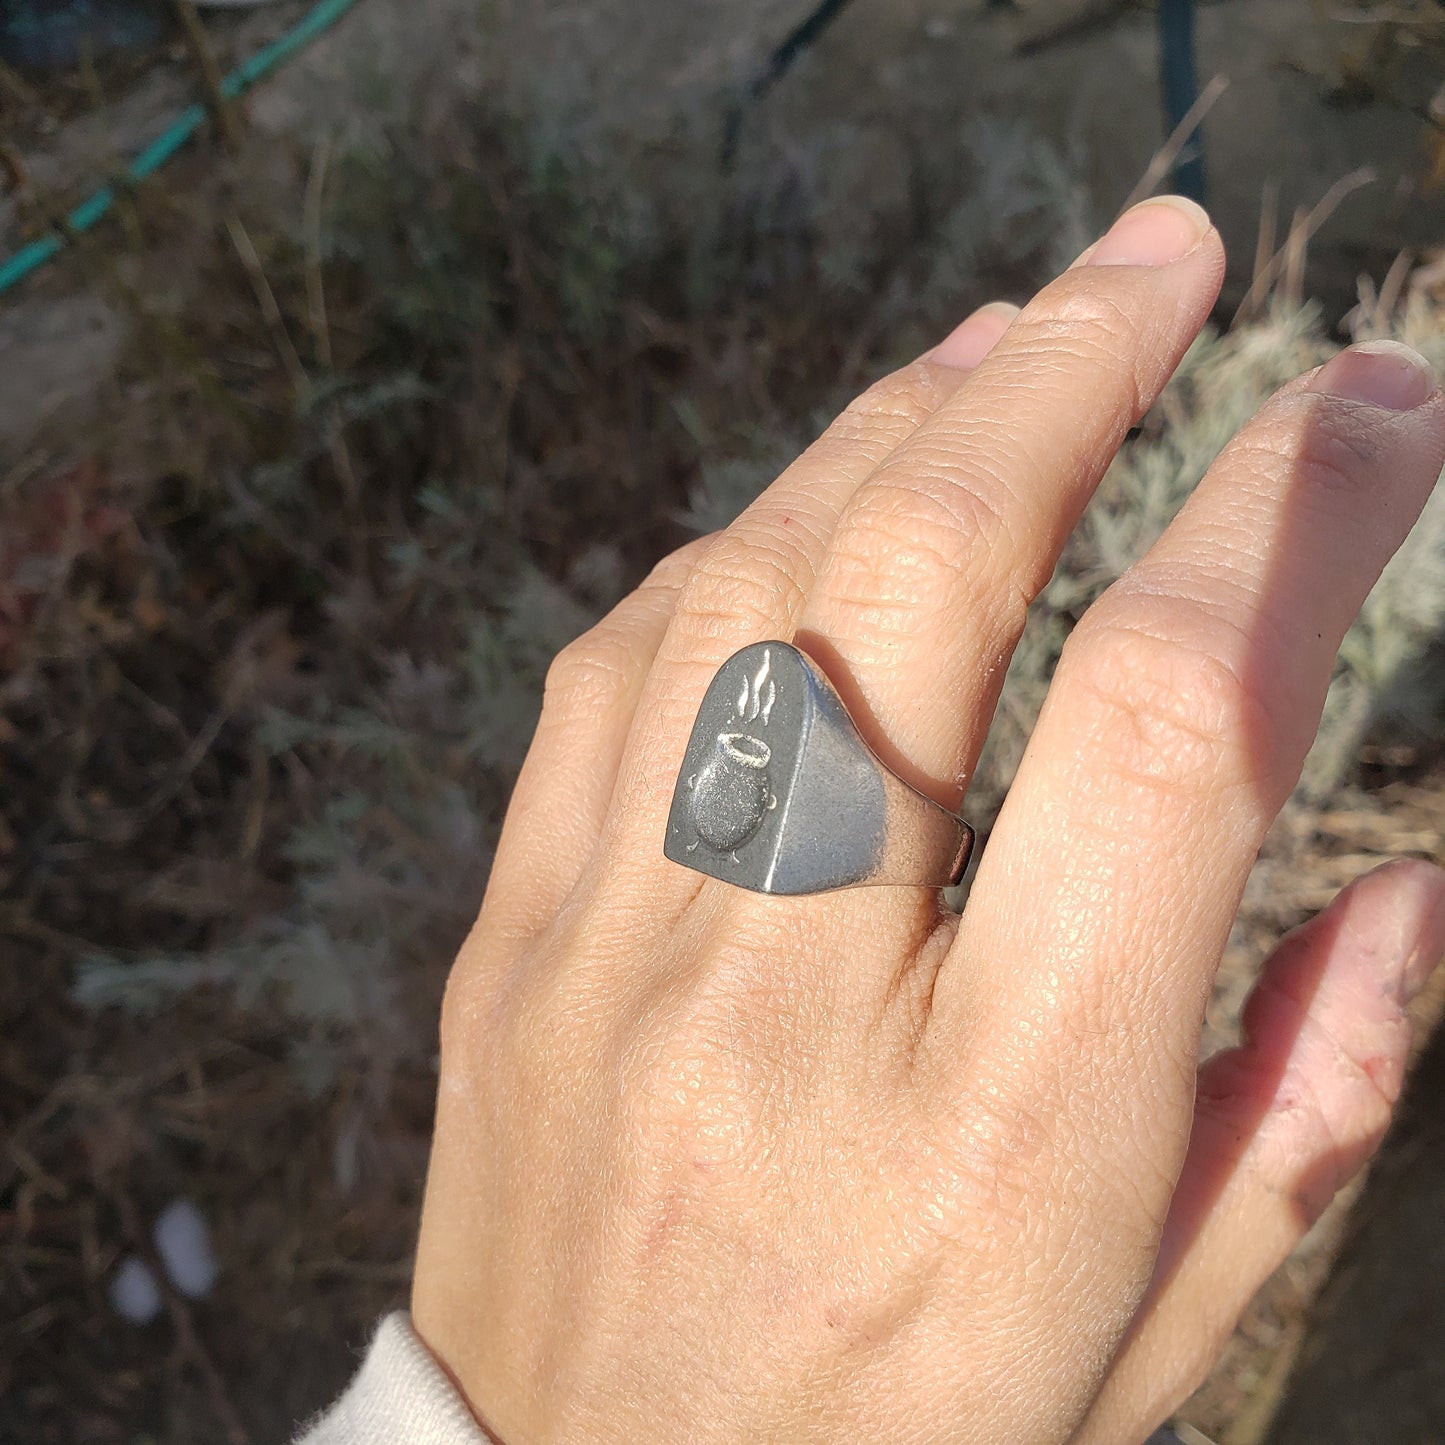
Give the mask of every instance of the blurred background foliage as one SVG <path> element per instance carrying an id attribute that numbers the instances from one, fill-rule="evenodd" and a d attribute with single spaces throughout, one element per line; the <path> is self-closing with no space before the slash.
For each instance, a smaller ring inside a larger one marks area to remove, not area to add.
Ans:
<path id="1" fill-rule="evenodd" d="M 752 135 L 724 160 L 715 126 L 685 112 L 661 152 L 622 152 L 567 73 L 541 68 L 524 105 L 514 79 L 439 94 L 388 75 L 362 49 L 341 49 L 325 73 L 352 109 L 209 137 L 8 306 L 12 358 L 80 296 L 102 298 L 119 338 L 84 389 L 35 425 L 11 415 L 0 476 L 0 934 L 7 950 L 0 978 L 0 1435 L 34 1441 L 276 1439 L 338 1389 L 374 1316 L 404 1299 L 430 1119 L 436 1005 L 451 956 L 470 923 L 549 659 L 673 546 L 734 516 L 855 392 L 995 294 L 1021 300 L 1081 250 L 1139 177 L 1100 195 L 1077 132 L 1046 133 L 1022 92 L 1014 111 L 952 112 L 948 148 L 905 134 L 903 175 L 868 120 L 843 106 Z M 1327 208 L 1277 219 L 1270 200 L 1217 319 L 1118 459 L 1029 621 L 969 804 L 985 831 L 1004 794 L 1065 637 L 1085 608 L 1156 537 L 1222 446 L 1274 387 L 1357 335 L 1400 335 L 1445 367 L 1445 251 L 1375 237 L 1388 262 L 1351 291 L 1314 287 L 1309 256 Z M 1383 855 L 1441 851 L 1445 504 L 1437 498 L 1349 636 L 1302 785 L 1263 858 L 1211 1009 L 1208 1044 L 1230 1038 L 1254 963 L 1267 941 Z M 56 137 L 124 109 L 144 81 L 202 93 L 193 51 L 177 43 L 39 77 L 0 70 L 12 240 L 42 231 L 78 196 Z M 1410 224 L 1439 224 L 1445 6 L 1359 6 L 1307 66 L 1310 91 L 1331 106 L 1399 111 L 1418 140 Z M 1188 1418 L 1237 1445 L 1263 1439 L 1341 1227 L 1335 1219 L 1266 1293 Z M 173 1198 L 197 1200 L 214 1233 L 221 1275 L 209 1299 L 166 1292 L 161 1320 L 136 1328 L 114 1316 L 106 1292 L 124 1255 L 149 1257 L 148 1222 Z M 1010 11 L 1034 45 L 1080 6 Z M 206 18 L 208 42 L 223 54 L 253 42 L 243 22 Z M 464 17 L 483 41 L 510 32 L 506 5 Z M 367 0 L 374 23 L 408 24 L 389 0 Z M 827 95 L 826 53 L 800 83 Z"/>

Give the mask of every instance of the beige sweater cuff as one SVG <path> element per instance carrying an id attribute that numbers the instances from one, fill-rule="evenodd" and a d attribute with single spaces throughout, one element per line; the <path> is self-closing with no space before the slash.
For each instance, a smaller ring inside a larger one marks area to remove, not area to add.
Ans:
<path id="1" fill-rule="evenodd" d="M 406 1312 L 396 1312 L 383 1318 L 358 1374 L 337 1403 L 304 1430 L 295 1445 L 490 1445 L 488 1437 L 477 1424 L 460 1394 L 415 1332 Z"/>

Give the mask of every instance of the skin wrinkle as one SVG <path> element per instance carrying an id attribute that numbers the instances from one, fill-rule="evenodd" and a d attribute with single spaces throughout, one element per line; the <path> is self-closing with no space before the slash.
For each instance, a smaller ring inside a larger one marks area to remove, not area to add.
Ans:
<path id="1" fill-rule="evenodd" d="M 1210 670 L 1192 662 L 1190 672 L 1174 665 L 1166 680 L 1151 683 L 1121 668 L 1106 676 L 1084 673 L 1074 691 L 1080 717 L 1080 757 L 1085 768 L 1089 756 L 1107 747 L 1112 762 L 1106 789 L 1113 799 L 1108 816 L 1093 815 L 1089 825 L 1097 831 L 1107 831 L 1116 817 L 1118 835 L 1128 838 L 1187 809 L 1192 811 L 1222 795 L 1255 791 L 1252 770 L 1231 765 L 1233 749 L 1220 745 L 1239 730 L 1225 721 L 1214 680 L 1225 671 L 1219 663 Z M 1196 695 L 1187 698 L 1173 684 L 1183 677 L 1200 678 Z"/>
<path id="2" fill-rule="evenodd" d="M 920 362 L 900 373 L 875 382 L 842 412 L 835 423 L 837 440 L 849 446 L 872 438 L 886 443 L 886 451 L 891 452 L 898 443 L 899 432 L 909 433 L 923 423 L 958 391 L 964 375 L 958 369 Z M 874 432 L 859 431 L 864 426 L 876 428 Z M 880 423 L 900 423 L 902 427 Z"/>
<path id="3" fill-rule="evenodd" d="M 869 1032 L 875 1056 L 887 1061 L 892 1057 L 900 1081 L 911 1078 L 916 1071 L 919 1047 L 927 1024 L 934 980 L 948 955 L 957 932 L 957 916 L 939 909 L 932 921 L 920 917 L 921 941 L 905 954 L 904 960 L 892 973 Z"/>
<path id="4" fill-rule="evenodd" d="M 1335 1063 L 1343 1066 L 1345 1088 L 1361 1084 L 1379 1106 L 1382 1129 L 1398 1099 L 1399 1078 L 1393 1078 L 1370 1065 L 1366 1055 L 1377 1059 L 1382 1055 L 1404 1063 L 1397 1047 L 1403 1040 L 1384 1037 L 1390 1032 L 1403 1030 L 1407 1044 L 1410 1023 L 1393 1007 L 1389 1018 L 1373 1020 L 1371 1047 L 1362 1043 L 1348 1044 L 1331 1029 L 1324 1027 L 1311 1017 L 1308 1003 L 1289 991 L 1287 971 L 1278 971 L 1264 978 L 1249 1000 L 1247 1025 L 1252 1036 L 1261 1037 L 1272 1031 L 1292 1030 L 1301 1037 L 1318 1038 Z M 1358 1033 L 1366 1026 L 1366 1020 L 1358 1017 L 1349 1021 Z M 1331 1114 L 1322 1109 L 1322 1117 L 1328 1125 Z M 1330 1128 L 1332 1139 L 1338 1131 Z M 1286 1016 L 1281 1020 L 1276 1010 Z"/>
<path id="5" fill-rule="evenodd" d="M 1258 598 L 1244 578 L 1210 579 L 1209 586 L 1231 588 L 1243 606 L 1231 607 L 1226 599 L 1211 600 L 1206 586 L 1182 588 L 1164 576 L 1126 576 L 1129 584 L 1093 610 L 1069 641 L 1083 632 L 1087 648 L 1094 628 L 1189 657 L 1210 681 L 1210 694 L 1218 693 L 1221 703 L 1237 688 L 1237 718 L 1230 738 L 1219 735 L 1221 748 L 1232 747 L 1244 773 L 1252 775 L 1261 804 L 1270 820 L 1297 783 L 1303 755 L 1298 736 L 1281 737 L 1277 763 L 1263 756 L 1255 740 L 1270 737 L 1279 699 L 1307 696 L 1306 682 L 1296 678 L 1296 663 L 1281 622 L 1245 620 L 1246 609 Z M 1269 671 L 1249 665 L 1248 658 L 1261 647 L 1281 663 Z M 1088 679 L 1088 662 L 1073 664 L 1081 678 Z M 1323 688 L 1316 677 L 1313 688 L 1323 705 Z M 1267 681 L 1270 695 L 1261 696 L 1261 688 Z M 1229 710 L 1220 706 L 1221 726 Z M 1304 725 L 1313 735 L 1314 725 L 1308 721 Z M 1188 563 L 1177 570 L 1188 575 Z M 1201 730 L 1201 741 L 1207 734 L 1207 724 Z"/>
<path id="6" fill-rule="evenodd" d="M 594 722 L 600 717 L 605 720 L 618 703 L 631 695 L 636 682 L 635 671 L 630 665 L 631 654 L 626 641 L 604 632 L 588 636 L 585 645 L 575 642 L 560 651 L 549 666 L 544 685 L 543 706 L 555 716 L 561 714 L 569 722 L 575 717 Z"/>
<path id="7" fill-rule="evenodd" d="M 1148 625 L 1151 612 L 1137 607 L 1090 625 L 1087 621 L 1072 634 L 1059 667 L 1079 708 L 1080 752 L 1093 748 L 1111 759 L 1110 777 L 1130 784 L 1130 807 L 1137 806 L 1138 790 L 1159 791 L 1162 797 L 1197 801 L 1215 810 L 1230 799 L 1252 803 L 1253 829 L 1261 839 L 1297 778 L 1299 763 L 1289 745 L 1297 739 L 1283 739 L 1276 760 L 1259 758 L 1260 740 L 1272 737 L 1275 699 L 1262 696 L 1228 655 L 1207 643 L 1156 632 Z"/>
<path id="8" fill-rule="evenodd" d="M 783 528 L 772 534 L 770 529 L 754 526 L 746 544 L 726 535 L 698 566 L 682 592 L 674 625 L 685 629 L 689 641 L 698 638 L 698 624 L 716 625 L 716 631 L 703 634 L 720 639 L 763 637 L 780 616 L 790 617 L 801 611 L 811 579 L 811 562 L 805 549 Z"/>
<path id="9" fill-rule="evenodd" d="M 891 449 L 901 427 L 920 425 L 929 413 L 920 405 L 901 404 L 893 407 L 880 406 L 867 412 L 852 415 L 844 414 L 834 425 L 838 433 L 832 440 L 840 445 L 846 444 L 873 452 L 884 458 Z"/>
<path id="10" fill-rule="evenodd" d="M 1041 370 L 1053 362 L 1057 371 L 1084 373 L 1096 367 L 1124 382 L 1123 394 L 1111 391 L 1109 419 L 1111 430 L 1122 416 L 1141 417 L 1161 381 L 1157 361 L 1153 367 L 1141 359 L 1156 350 L 1152 344 L 1172 329 L 1177 317 L 1171 317 L 1169 326 L 1148 327 L 1132 307 L 1116 297 L 1091 291 L 1075 291 L 1062 297 L 1057 307 L 1043 320 L 1036 323 L 1026 310 L 1021 320 L 1021 331 L 1026 338 L 1036 324 Z"/>
<path id="11" fill-rule="evenodd" d="M 782 555 L 793 555 L 807 569 L 803 585 L 810 585 L 813 573 L 812 558 L 826 549 L 831 532 L 830 520 L 825 516 L 816 514 L 804 498 L 803 504 L 759 511 L 748 523 L 750 537 L 754 524 L 760 529 L 764 538 L 772 542 Z"/>
<path id="12" fill-rule="evenodd" d="M 839 571 L 846 580 L 851 562 L 876 592 L 884 586 L 902 595 L 906 584 L 923 587 L 929 593 L 955 573 L 978 573 L 977 558 L 1018 554 L 1018 542 L 1009 519 L 1010 508 L 1017 510 L 1017 499 L 999 487 L 995 477 L 972 460 L 964 464 L 947 449 L 930 445 L 915 452 L 916 480 L 892 480 L 892 473 L 874 473 L 845 518 L 827 565 L 830 598 Z M 912 552 L 926 565 L 907 570 Z M 901 577 L 895 577 L 894 567 L 905 568 Z"/>

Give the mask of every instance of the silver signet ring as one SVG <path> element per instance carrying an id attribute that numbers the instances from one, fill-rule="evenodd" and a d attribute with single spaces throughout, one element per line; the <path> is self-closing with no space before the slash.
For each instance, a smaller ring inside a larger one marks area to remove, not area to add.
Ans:
<path id="1" fill-rule="evenodd" d="M 707 875 L 759 893 L 801 895 L 861 885 L 912 885 L 944 889 L 960 880 L 968 862 L 975 834 L 965 822 L 897 777 L 867 746 L 834 688 L 812 660 L 791 644 L 766 640 L 741 649 L 721 666 L 702 700 L 678 778 L 669 815 L 664 850 L 668 859 Z"/>

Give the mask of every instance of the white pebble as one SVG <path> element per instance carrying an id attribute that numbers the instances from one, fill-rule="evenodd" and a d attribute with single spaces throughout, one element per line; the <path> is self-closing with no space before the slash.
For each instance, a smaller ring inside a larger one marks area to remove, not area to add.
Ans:
<path id="1" fill-rule="evenodd" d="M 218 1273 L 218 1265 L 211 1245 L 206 1221 L 194 1204 L 184 1198 L 171 1201 L 157 1218 L 153 1233 L 154 1242 L 169 1279 L 178 1291 L 190 1299 L 202 1299 L 212 1290 Z"/>
<path id="2" fill-rule="evenodd" d="M 116 1313 L 133 1324 L 144 1325 L 154 1319 L 161 1310 L 161 1296 L 158 1282 L 149 1266 L 137 1255 L 127 1255 L 112 1278 L 109 1290 L 110 1301 Z"/>

